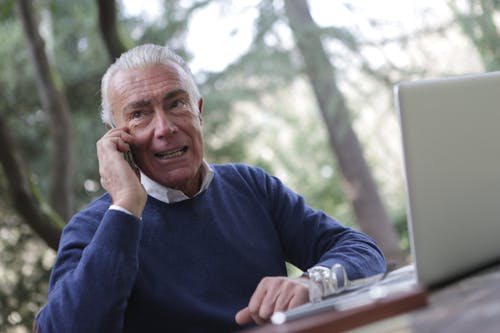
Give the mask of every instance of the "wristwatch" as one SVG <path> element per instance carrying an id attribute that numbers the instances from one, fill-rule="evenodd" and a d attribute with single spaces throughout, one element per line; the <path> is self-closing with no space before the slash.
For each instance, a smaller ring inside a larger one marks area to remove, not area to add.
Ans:
<path id="1" fill-rule="evenodd" d="M 320 301 L 326 297 L 338 293 L 344 290 L 347 285 L 347 276 L 345 268 L 339 264 L 335 264 L 330 268 L 319 266 L 315 266 L 307 270 L 302 276 L 309 279 L 312 283 L 309 284 L 309 301 L 315 303 Z"/>

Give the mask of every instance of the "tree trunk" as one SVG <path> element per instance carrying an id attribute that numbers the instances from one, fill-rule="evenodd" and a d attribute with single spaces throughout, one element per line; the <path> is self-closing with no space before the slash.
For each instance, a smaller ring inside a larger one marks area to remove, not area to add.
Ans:
<path id="1" fill-rule="evenodd" d="M 399 239 L 380 198 L 369 168 L 363 156 L 362 148 L 352 127 L 344 97 L 336 85 L 335 73 L 322 44 L 318 28 L 312 19 L 306 0 L 285 0 L 286 13 L 298 47 L 304 60 L 306 73 L 311 83 L 329 134 L 329 140 L 337 159 L 340 170 L 343 176 L 345 194 L 352 206 L 359 225 L 362 231 L 373 237 L 382 249 L 388 261 L 397 265 L 402 264 L 403 260 L 403 253 L 399 245 Z"/>
<path id="2" fill-rule="evenodd" d="M 14 207 L 18 213 L 25 221 L 52 249 L 57 250 L 63 222 L 55 215 L 42 209 L 48 205 L 45 205 L 37 199 L 29 180 L 20 164 L 19 160 L 15 154 L 13 142 L 7 130 L 7 126 L 0 114 L 0 162 L 3 168 L 7 181 L 11 199 Z"/>
<path id="3" fill-rule="evenodd" d="M 102 38 L 107 49 L 110 58 L 110 62 L 114 62 L 121 54 L 127 50 L 126 46 L 124 44 L 119 35 L 117 26 L 116 21 L 116 4 L 114 0 L 96 0 L 98 8 L 99 26 Z"/>
<path id="4" fill-rule="evenodd" d="M 44 47 L 44 42 L 39 33 L 34 15 L 34 9 L 30 0 L 18 0 L 17 5 L 18 13 L 24 29 L 27 45 L 34 63 L 37 88 L 43 109 L 48 113 L 50 130 L 52 139 L 50 192 L 49 197 L 50 204 L 61 217 L 66 220 L 72 215 L 72 204 L 73 200 L 72 185 L 73 160 L 72 155 L 72 127 L 68 103 L 63 92 L 62 82 L 58 76 L 56 70 L 50 66 Z"/>

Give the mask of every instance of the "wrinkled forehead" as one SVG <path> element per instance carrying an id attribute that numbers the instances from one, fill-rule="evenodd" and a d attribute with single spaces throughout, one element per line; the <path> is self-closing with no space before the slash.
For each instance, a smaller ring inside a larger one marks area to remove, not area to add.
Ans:
<path id="1" fill-rule="evenodd" d="M 128 104 L 137 101 L 163 97 L 167 93 L 174 90 L 184 90 L 189 94 L 192 101 L 195 97 L 194 94 L 188 74 L 178 65 L 172 62 L 171 64 L 157 64 L 131 69 L 123 69 L 118 71 L 110 78 L 108 86 L 108 96 L 112 113 L 124 108 Z"/>
<path id="2" fill-rule="evenodd" d="M 180 66 L 172 62 L 169 64 L 157 64 L 134 68 L 118 70 L 109 80 L 108 91 L 115 93 L 124 94 L 129 93 L 134 94 L 139 92 L 142 90 L 148 90 L 161 88 L 167 88 L 172 85 L 184 88 L 187 90 L 189 86 L 189 77 Z"/>

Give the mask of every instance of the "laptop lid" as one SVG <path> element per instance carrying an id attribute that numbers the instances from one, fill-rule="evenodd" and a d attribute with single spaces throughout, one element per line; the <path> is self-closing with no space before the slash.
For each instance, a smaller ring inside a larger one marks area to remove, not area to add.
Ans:
<path id="1" fill-rule="evenodd" d="M 401 83 L 395 87 L 396 103 L 400 116 L 407 194 L 408 225 L 419 284 L 430 287 L 447 282 L 500 259 L 500 71 L 485 74 L 469 75 Z"/>

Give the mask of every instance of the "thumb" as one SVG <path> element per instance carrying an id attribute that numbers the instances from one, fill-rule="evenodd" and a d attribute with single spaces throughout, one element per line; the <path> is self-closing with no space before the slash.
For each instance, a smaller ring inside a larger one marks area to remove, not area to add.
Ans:
<path id="1" fill-rule="evenodd" d="M 244 325 L 253 322 L 250 312 L 249 308 L 247 307 L 246 307 L 241 310 L 235 315 L 235 321 L 240 325 Z"/>

